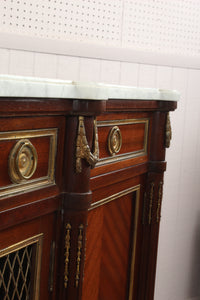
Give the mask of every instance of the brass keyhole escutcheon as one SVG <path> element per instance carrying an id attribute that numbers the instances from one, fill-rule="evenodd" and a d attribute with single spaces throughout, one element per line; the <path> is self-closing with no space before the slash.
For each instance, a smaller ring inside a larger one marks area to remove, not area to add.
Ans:
<path id="1" fill-rule="evenodd" d="M 114 126 L 110 131 L 109 133 L 108 140 L 108 149 L 111 155 L 115 155 L 116 154 L 120 151 L 122 144 L 122 137 L 121 132 L 118 126 Z"/>
<path id="2" fill-rule="evenodd" d="M 35 148 L 31 142 L 27 139 L 22 139 L 17 142 L 13 148 L 10 153 L 9 160 L 9 174 L 12 182 L 15 183 L 19 183 L 26 180 L 30 179 L 33 175 L 34 174 L 37 167 L 37 152 Z"/>

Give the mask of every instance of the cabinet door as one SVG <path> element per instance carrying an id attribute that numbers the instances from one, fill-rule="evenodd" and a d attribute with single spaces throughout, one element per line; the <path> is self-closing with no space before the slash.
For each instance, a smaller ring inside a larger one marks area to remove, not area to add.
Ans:
<path id="1" fill-rule="evenodd" d="M 49 272 L 51 271 L 50 255 L 52 242 L 54 234 L 55 217 L 53 213 L 28 222 L 21 224 L 5 230 L 1 231 L 0 238 L 0 298 L 3 300 L 28 300 L 51 299 L 52 282 L 51 281 L 52 276 Z"/>
<path id="2" fill-rule="evenodd" d="M 112 299 L 119 300 L 124 300 L 128 299 L 132 300 L 133 294 L 134 270 L 138 221 L 139 211 L 139 187 L 134 188 L 130 188 L 106 198 L 94 204 L 89 212 L 88 219 L 86 254 L 85 271 L 82 300 L 108 300 Z"/>

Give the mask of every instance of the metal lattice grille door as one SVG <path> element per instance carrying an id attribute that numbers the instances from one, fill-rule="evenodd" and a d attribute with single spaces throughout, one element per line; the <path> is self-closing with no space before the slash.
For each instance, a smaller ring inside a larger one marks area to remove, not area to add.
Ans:
<path id="1" fill-rule="evenodd" d="M 2 250 L 0 250 L 0 300 L 37 300 L 39 296 L 39 279 L 41 259 L 41 241 L 42 235 L 38 235 L 26 240 Z"/>

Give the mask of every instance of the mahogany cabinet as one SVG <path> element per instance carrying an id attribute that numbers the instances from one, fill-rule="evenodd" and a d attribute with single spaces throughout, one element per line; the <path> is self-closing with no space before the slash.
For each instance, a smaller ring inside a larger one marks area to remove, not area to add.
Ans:
<path id="1" fill-rule="evenodd" d="M 171 131 L 168 112 L 176 108 L 176 101 L 132 100 L 122 100 L 94 101 L 88 100 L 44 98 L 1 97 L 0 102 L 0 257 L 0 300 L 7 300 L 55 300 L 153 300 L 158 238 L 162 199 L 163 175 L 166 167 L 165 156 L 165 148 L 169 146 Z"/>

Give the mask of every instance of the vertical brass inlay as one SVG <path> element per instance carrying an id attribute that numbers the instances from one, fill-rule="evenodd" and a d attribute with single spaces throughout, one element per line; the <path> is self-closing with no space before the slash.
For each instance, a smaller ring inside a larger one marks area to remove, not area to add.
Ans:
<path id="1" fill-rule="evenodd" d="M 67 288 L 69 271 L 68 272 L 69 262 L 69 257 L 70 245 L 70 241 L 71 225 L 68 223 L 67 222 L 66 228 L 65 245 L 65 260 L 64 277 L 64 287 Z"/>
<path id="2" fill-rule="evenodd" d="M 79 284 L 80 272 L 81 257 L 81 253 L 83 242 L 83 229 L 84 227 L 82 223 L 79 227 L 78 245 L 77 256 L 77 261 L 76 276 L 75 280 L 76 282 L 76 288 L 77 288 Z"/>
<path id="3" fill-rule="evenodd" d="M 99 148 L 98 139 L 97 124 L 95 119 L 94 121 L 94 140 L 93 142 L 94 146 L 94 150 L 93 154 L 90 150 L 90 147 L 89 147 L 86 135 L 84 123 L 84 118 L 83 116 L 79 116 L 79 122 L 77 139 L 76 144 L 76 172 L 81 174 L 82 168 L 81 160 L 84 159 L 88 162 L 91 167 L 94 168 L 99 158 Z"/>
<path id="4" fill-rule="evenodd" d="M 133 298 L 133 292 L 134 284 L 135 272 L 136 254 L 137 239 L 138 227 L 139 205 L 140 207 L 140 186 L 138 186 L 136 190 L 136 196 L 134 220 L 133 240 L 133 247 L 131 261 L 130 273 L 129 290 L 128 300 L 132 300 Z"/>
<path id="5" fill-rule="evenodd" d="M 172 136 L 172 132 L 170 118 L 169 112 L 167 113 L 166 126 L 166 132 L 165 143 L 165 147 L 168 148 L 170 147 L 170 143 Z"/>
<path id="6" fill-rule="evenodd" d="M 149 202 L 149 210 L 148 223 L 151 224 L 152 216 L 152 211 L 153 201 L 154 187 L 154 183 L 152 182 L 150 186 Z"/>
<path id="7" fill-rule="evenodd" d="M 160 218 L 160 212 L 161 206 L 162 196 L 163 186 L 163 182 L 160 182 L 159 185 L 158 194 L 158 198 L 157 213 L 157 223 L 159 222 Z"/>

